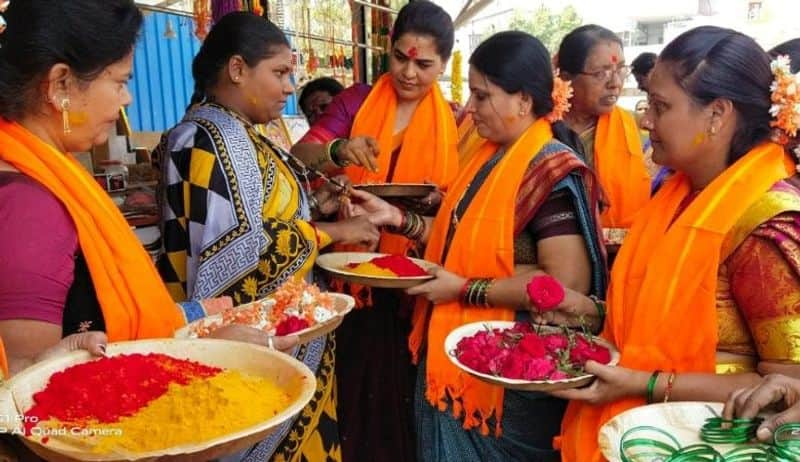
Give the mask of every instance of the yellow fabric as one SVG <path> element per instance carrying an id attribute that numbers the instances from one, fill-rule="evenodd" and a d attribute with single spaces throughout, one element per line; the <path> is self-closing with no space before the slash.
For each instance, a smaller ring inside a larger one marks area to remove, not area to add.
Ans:
<path id="1" fill-rule="evenodd" d="M 601 213 L 601 222 L 604 228 L 630 228 L 636 215 L 649 200 L 651 180 L 646 170 L 640 136 L 634 117 L 622 108 L 615 107 L 611 113 L 600 116 L 594 133 L 594 158 L 593 165 L 610 206 Z"/>
<path id="2" fill-rule="evenodd" d="M 452 214 L 477 172 L 498 150 L 499 146 L 486 140 L 459 175 L 443 202 L 434 222 L 425 255 L 426 260 L 441 264 L 449 271 L 469 277 L 494 278 L 511 276 L 514 270 L 514 232 L 516 196 L 527 167 L 552 136 L 550 123 L 540 118 L 510 147 L 482 185 L 457 225 L 446 261 L 441 261 Z M 512 307 L 477 308 L 464 306 L 458 302 L 443 303 L 431 308 L 424 299 L 419 299 L 415 310 L 410 345 L 415 357 L 419 354 L 425 334 L 428 311 L 431 319 L 427 325 L 427 381 L 426 397 L 431 403 L 444 410 L 446 395 L 454 399 L 454 412 L 457 417 L 464 417 L 464 429 L 479 427 L 485 435 L 490 431 L 485 420 L 495 415 L 497 424 L 495 431 L 499 434 L 502 415 L 503 389 L 474 379 L 462 372 L 449 361 L 443 348 L 445 337 L 454 329 L 463 324 L 488 320 L 512 320 L 516 310 Z"/>
<path id="3" fill-rule="evenodd" d="M 102 311 L 109 341 L 117 341 L 146 338 L 171 337 L 176 329 L 186 323 L 185 317 L 172 300 L 148 255 L 113 201 L 88 172 L 70 155 L 58 151 L 18 124 L 0 120 L 0 158 L 43 185 L 61 201 L 70 215 L 75 225 L 81 250 L 86 260 Z"/>
<path id="4" fill-rule="evenodd" d="M 608 300 L 609 312 L 603 335 L 617 346 L 621 354 L 620 365 L 637 370 L 676 370 L 680 372 L 714 372 L 718 329 L 715 308 L 717 279 L 723 240 L 744 212 L 777 182 L 794 173 L 782 147 L 773 143 L 764 143 L 749 152 L 710 183 L 673 222 L 677 209 L 690 192 L 689 180 L 682 172 L 669 180 L 653 200 L 642 210 L 615 262 Z M 597 446 L 597 434 L 601 425 L 614 416 L 630 408 L 644 404 L 641 397 L 631 397 L 597 407 L 576 401 L 570 403 L 562 424 L 562 460 L 578 462 L 603 460 Z M 691 321 L 691 330 L 685 327 Z"/>

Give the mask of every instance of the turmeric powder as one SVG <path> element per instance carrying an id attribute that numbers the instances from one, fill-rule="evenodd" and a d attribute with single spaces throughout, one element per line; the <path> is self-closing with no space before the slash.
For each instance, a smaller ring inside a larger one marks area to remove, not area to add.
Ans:
<path id="1" fill-rule="evenodd" d="M 136 453 L 154 451 L 182 445 L 199 443 L 248 428 L 271 418 L 288 407 L 292 399 L 288 392 L 267 379 L 243 374 L 233 370 L 226 370 L 212 377 L 194 380 L 186 385 L 172 384 L 164 395 L 152 401 L 133 416 L 125 417 L 114 423 L 91 425 L 86 430 L 102 437 L 91 438 L 97 443 L 92 452 L 107 453 L 115 450 Z"/>
<path id="2" fill-rule="evenodd" d="M 370 262 L 363 262 L 353 266 L 348 265 L 344 268 L 347 272 L 367 276 L 394 277 L 398 276 L 393 271 L 385 268 L 382 268 Z"/>

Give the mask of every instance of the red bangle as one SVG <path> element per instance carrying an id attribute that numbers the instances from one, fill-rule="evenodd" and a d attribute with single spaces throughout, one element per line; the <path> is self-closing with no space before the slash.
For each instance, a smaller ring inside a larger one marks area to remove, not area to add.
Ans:
<path id="1" fill-rule="evenodd" d="M 464 302 L 466 298 L 467 292 L 472 281 L 471 279 L 467 279 L 461 289 L 459 293 L 459 300 L 460 302 Z"/>
<path id="2" fill-rule="evenodd" d="M 312 222 L 308 222 L 314 231 L 316 243 L 318 254 L 321 249 L 321 242 L 319 234 L 319 230 L 316 225 Z"/>
<path id="3" fill-rule="evenodd" d="M 664 398 L 663 402 L 666 403 L 669 401 L 670 395 L 671 394 L 676 377 L 676 373 L 674 369 L 668 379 L 668 381 L 665 389 Z"/>

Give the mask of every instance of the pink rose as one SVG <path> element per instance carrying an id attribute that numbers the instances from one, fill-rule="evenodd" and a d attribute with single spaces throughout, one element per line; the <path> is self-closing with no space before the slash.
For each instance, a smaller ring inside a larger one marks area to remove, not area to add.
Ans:
<path id="1" fill-rule="evenodd" d="M 546 350 L 550 353 L 554 354 L 559 351 L 565 351 L 568 347 L 568 340 L 566 336 L 562 334 L 551 334 L 543 336 L 543 340 Z"/>
<path id="2" fill-rule="evenodd" d="M 530 334 L 525 334 L 518 344 L 518 348 L 525 352 L 531 357 L 536 358 L 543 357 L 546 352 L 545 344 L 542 338 L 531 332 Z"/>
<path id="3" fill-rule="evenodd" d="M 309 323 L 306 319 L 294 316 L 288 316 L 282 321 L 277 324 L 275 328 L 275 335 L 279 336 L 283 336 L 291 334 L 299 331 L 309 327 Z"/>
<path id="4" fill-rule="evenodd" d="M 582 336 L 578 335 L 576 338 L 576 343 L 570 352 L 570 361 L 576 365 L 583 366 L 590 359 L 602 364 L 608 364 L 611 359 L 611 355 L 608 349 L 596 342 L 590 342 Z"/>
<path id="5" fill-rule="evenodd" d="M 532 278 L 530 282 L 526 285 L 527 294 L 532 306 L 541 312 L 553 310 L 564 300 L 565 294 L 564 289 L 560 282 L 551 276 L 547 275 L 537 275 Z"/>
<path id="6" fill-rule="evenodd" d="M 538 358 L 531 358 L 526 361 L 524 365 L 524 369 L 523 378 L 527 380 L 540 380 L 547 379 L 556 368 L 555 364 L 551 359 L 544 357 Z"/>
<path id="7" fill-rule="evenodd" d="M 506 378 L 515 379 L 523 379 L 525 371 L 525 361 L 528 359 L 526 353 L 516 350 L 508 356 L 501 370 L 501 375 Z"/>
<path id="8" fill-rule="evenodd" d="M 562 380 L 567 379 L 572 377 L 563 371 L 557 369 L 551 373 L 549 377 L 549 380 Z"/>

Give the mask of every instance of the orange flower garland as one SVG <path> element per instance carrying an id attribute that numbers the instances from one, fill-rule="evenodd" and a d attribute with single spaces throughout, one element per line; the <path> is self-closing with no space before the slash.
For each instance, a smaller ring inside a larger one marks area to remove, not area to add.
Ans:
<path id="1" fill-rule="evenodd" d="M 552 123 L 563 119 L 564 115 L 568 112 L 571 107 L 569 101 L 573 94 L 573 89 L 570 81 L 564 80 L 560 78 L 560 72 L 557 68 L 554 75 L 553 90 L 552 92 L 553 108 L 551 112 L 545 116 L 546 120 Z"/>
<path id="2" fill-rule="evenodd" d="M 204 40 L 208 33 L 211 16 L 210 0 L 194 0 L 193 5 L 193 13 L 196 27 L 194 33 L 199 40 Z"/>

